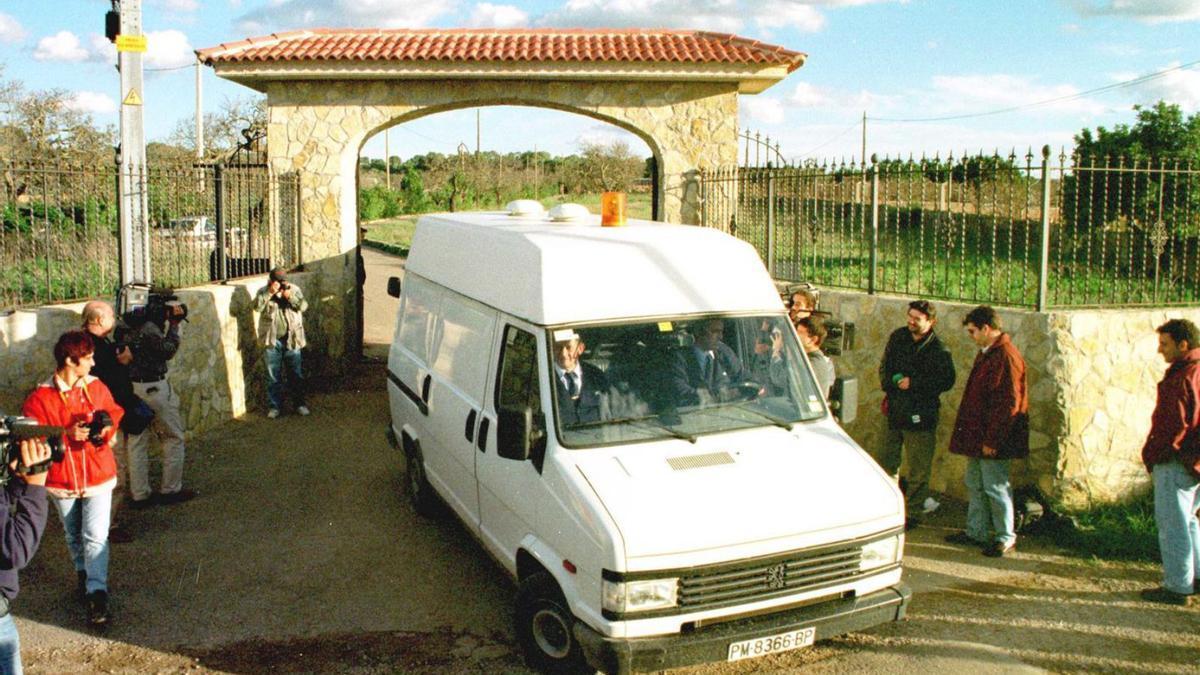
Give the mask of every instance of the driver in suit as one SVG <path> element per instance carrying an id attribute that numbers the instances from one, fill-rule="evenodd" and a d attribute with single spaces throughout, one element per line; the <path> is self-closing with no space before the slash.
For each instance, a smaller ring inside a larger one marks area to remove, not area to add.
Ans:
<path id="1" fill-rule="evenodd" d="M 578 334 L 570 329 L 556 332 L 553 348 L 555 377 L 556 383 L 555 388 L 560 419 L 563 428 L 601 420 L 603 399 L 608 390 L 608 381 L 605 375 L 598 367 L 580 360 L 585 348 Z"/>
<path id="2" fill-rule="evenodd" d="M 691 349 L 685 349 L 678 354 L 671 377 L 674 397 L 678 405 L 699 405 L 702 401 L 723 400 L 722 393 L 747 379 L 741 361 L 733 349 L 722 341 L 724 334 L 724 322 L 720 318 L 702 320 L 693 325 L 694 341 Z"/>

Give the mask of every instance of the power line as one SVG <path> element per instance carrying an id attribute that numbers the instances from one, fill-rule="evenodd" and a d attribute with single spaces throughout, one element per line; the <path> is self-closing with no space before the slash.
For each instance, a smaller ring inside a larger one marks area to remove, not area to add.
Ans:
<path id="1" fill-rule="evenodd" d="M 1076 93 L 1052 98 L 1025 104 L 984 112 L 924 118 L 895 118 L 867 117 L 873 121 L 900 123 L 911 123 L 947 121 L 974 118 L 1001 114 L 1080 98 L 1094 94 L 1136 85 L 1159 78 L 1171 73 L 1189 68 L 1200 64 L 1198 60 L 1150 74 Z"/>
<path id="2" fill-rule="evenodd" d="M 162 72 L 180 70 L 186 68 L 190 68 L 194 67 L 195 63 L 189 63 L 189 64 L 178 66 L 173 67 L 153 68 L 144 68 L 143 70 L 146 72 Z"/>
<path id="3" fill-rule="evenodd" d="M 843 130 L 834 136 L 828 139 L 824 142 L 810 149 L 795 156 L 802 157 L 809 155 L 823 148 L 845 136 L 850 131 L 858 127 L 860 122 L 857 120 Z"/>

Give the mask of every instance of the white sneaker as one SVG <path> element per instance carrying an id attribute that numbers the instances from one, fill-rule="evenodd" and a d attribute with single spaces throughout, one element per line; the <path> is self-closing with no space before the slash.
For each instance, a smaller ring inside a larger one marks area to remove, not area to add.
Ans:
<path id="1" fill-rule="evenodd" d="M 932 513 L 937 510 L 940 506 L 940 502 L 931 497 L 927 497 L 923 504 L 923 512 L 926 514 Z"/>
<path id="2" fill-rule="evenodd" d="M 277 409 L 270 409 L 267 414 L 268 419 L 274 419 L 278 418 L 280 414 Z"/>
<path id="3" fill-rule="evenodd" d="M 302 416 L 306 416 L 310 415 L 310 409 L 306 406 L 302 405 L 297 407 L 297 413 Z"/>

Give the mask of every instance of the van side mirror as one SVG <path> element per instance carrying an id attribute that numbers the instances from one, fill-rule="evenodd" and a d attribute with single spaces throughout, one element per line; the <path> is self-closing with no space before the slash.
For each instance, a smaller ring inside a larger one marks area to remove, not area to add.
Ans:
<path id="1" fill-rule="evenodd" d="M 399 277 L 393 276 L 388 278 L 387 287 L 387 292 L 389 296 L 399 298 L 401 294 L 401 283 Z"/>
<path id="2" fill-rule="evenodd" d="M 833 414 L 843 425 L 851 423 L 856 419 L 858 403 L 858 382 L 856 376 L 849 375 L 836 378 L 832 387 L 829 402 Z"/>
<path id="3" fill-rule="evenodd" d="M 534 444 L 533 417 L 532 407 L 526 406 L 520 409 L 512 408 L 500 408 L 498 412 L 497 441 L 497 453 L 501 458 L 523 461 L 529 459 Z"/>

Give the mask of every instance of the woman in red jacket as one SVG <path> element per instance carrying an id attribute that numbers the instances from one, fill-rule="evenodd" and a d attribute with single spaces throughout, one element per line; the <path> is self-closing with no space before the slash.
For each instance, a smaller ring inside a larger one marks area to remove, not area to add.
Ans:
<path id="1" fill-rule="evenodd" d="M 68 546 L 77 573 L 78 593 L 86 600 L 89 622 L 98 625 L 108 622 L 107 573 L 109 552 L 108 535 L 112 492 L 116 484 L 116 462 L 110 444 L 123 413 L 104 384 L 89 373 L 93 365 L 94 342 L 90 334 L 80 329 L 63 333 L 53 349 L 57 367 L 51 378 L 37 386 L 24 403 L 23 414 L 44 423 L 64 427 L 63 459 L 51 465 L 46 482 L 47 491 L 63 522 Z"/>

